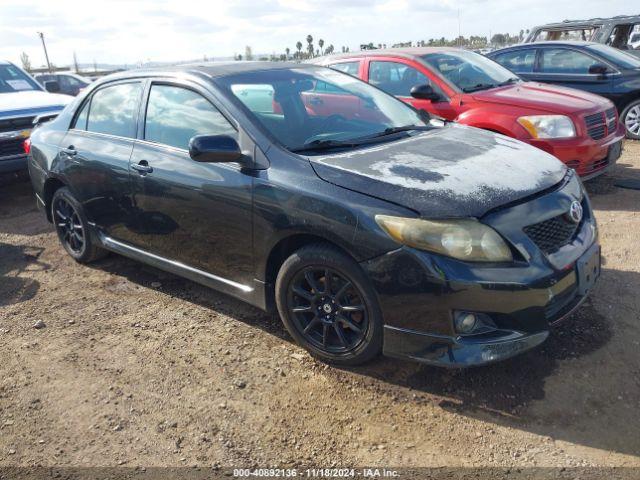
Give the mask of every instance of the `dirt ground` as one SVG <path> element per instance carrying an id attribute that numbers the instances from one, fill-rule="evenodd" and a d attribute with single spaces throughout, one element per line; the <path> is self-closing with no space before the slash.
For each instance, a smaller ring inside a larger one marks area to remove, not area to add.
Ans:
<path id="1" fill-rule="evenodd" d="M 223 466 L 254 467 L 306 465 L 325 466 L 481 466 L 512 467 L 541 466 L 640 466 L 640 248 L 640 192 L 615 186 L 617 178 L 640 178 L 640 142 L 629 142 L 615 171 L 588 185 L 599 223 L 604 259 L 603 273 L 595 292 L 573 318 L 556 329 L 543 347 L 495 366 L 466 370 L 446 370 L 383 358 L 368 366 L 341 370 L 318 363 L 292 342 L 279 320 L 212 290 L 115 255 L 90 266 L 77 265 L 59 245 L 52 228 L 37 210 L 27 181 L 0 186 L 0 466 Z M 44 329 L 32 327 L 38 320 L 46 323 Z"/>

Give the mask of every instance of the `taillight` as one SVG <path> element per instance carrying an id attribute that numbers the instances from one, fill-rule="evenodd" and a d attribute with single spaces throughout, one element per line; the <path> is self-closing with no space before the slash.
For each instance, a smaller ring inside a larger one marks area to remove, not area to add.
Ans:
<path id="1" fill-rule="evenodd" d="M 30 138 L 28 138 L 24 140 L 23 145 L 24 152 L 25 154 L 29 154 L 31 149 L 31 142 Z"/>

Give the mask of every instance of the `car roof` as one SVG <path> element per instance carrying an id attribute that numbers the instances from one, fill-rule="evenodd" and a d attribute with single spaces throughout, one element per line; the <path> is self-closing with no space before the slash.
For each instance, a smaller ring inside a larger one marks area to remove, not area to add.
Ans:
<path id="1" fill-rule="evenodd" d="M 228 62 L 213 62 L 198 64 L 189 64 L 167 67 L 161 67 L 129 70 L 112 74 L 105 77 L 111 80 L 131 78 L 129 77 L 164 75 L 175 75 L 180 73 L 195 74 L 211 78 L 222 77 L 236 74 L 256 71 L 289 69 L 294 68 L 306 68 L 318 66 L 293 62 L 245 61 L 232 61 Z"/>
<path id="2" fill-rule="evenodd" d="M 640 15 L 621 15 L 616 17 L 602 18 L 598 17 L 596 18 L 581 20 L 565 20 L 561 22 L 551 23 L 535 27 L 533 30 L 544 29 L 574 27 L 600 25 L 608 23 L 624 23 L 628 22 L 633 23 L 640 21 Z"/>
<path id="3" fill-rule="evenodd" d="M 431 53 L 438 53 L 464 50 L 465 51 L 472 51 L 470 50 L 454 47 L 404 47 L 400 48 L 394 48 L 380 49 L 364 50 L 320 57 L 315 59 L 310 63 L 324 63 L 328 60 L 340 60 L 352 58 L 379 56 L 392 56 L 408 58 L 412 58 Z"/>
<path id="4" fill-rule="evenodd" d="M 516 49 L 529 49 L 534 48 L 537 46 L 553 46 L 555 47 L 562 46 L 585 47 L 595 45 L 601 46 L 602 44 L 596 42 L 584 41 L 542 41 L 538 42 L 524 43 L 506 47 L 489 53 L 492 54 L 503 51 L 507 50 Z"/>

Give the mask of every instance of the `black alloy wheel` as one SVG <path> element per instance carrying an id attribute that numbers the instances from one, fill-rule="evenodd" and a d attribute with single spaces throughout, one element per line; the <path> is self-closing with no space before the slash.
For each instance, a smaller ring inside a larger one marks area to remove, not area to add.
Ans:
<path id="1" fill-rule="evenodd" d="M 321 266 L 310 266 L 300 271 L 294 278 L 290 285 L 288 300 L 288 308 L 301 335 L 311 344 L 330 353 L 340 353 L 353 350 L 364 340 L 369 323 L 367 311 L 363 301 L 363 295 L 352 282 L 348 280 L 335 270 Z"/>
<path id="2" fill-rule="evenodd" d="M 282 265 L 276 279 L 275 292 L 277 307 L 284 324 L 293 338 L 313 355 L 321 360 L 339 365 L 357 365 L 369 361 L 382 351 L 383 327 L 382 316 L 372 282 L 354 259 L 331 245 L 319 243 L 305 246 L 292 254 Z"/>
<path id="3" fill-rule="evenodd" d="M 78 213 L 70 203 L 63 197 L 57 197 L 52 206 L 53 221 L 59 237 L 64 247 L 77 255 L 81 255 L 86 247 L 85 236 L 85 231 Z"/>
<path id="4" fill-rule="evenodd" d="M 56 230 L 59 240 L 69 255 L 77 261 L 81 263 L 87 263 L 103 257 L 107 254 L 107 251 L 94 244 L 90 234 L 87 220 L 81 205 L 74 197 L 67 187 L 62 187 L 55 191 L 51 200 L 51 218 Z"/>

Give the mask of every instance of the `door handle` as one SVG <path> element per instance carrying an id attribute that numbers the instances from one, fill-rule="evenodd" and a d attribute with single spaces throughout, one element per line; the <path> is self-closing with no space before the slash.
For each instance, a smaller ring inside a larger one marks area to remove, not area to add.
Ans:
<path id="1" fill-rule="evenodd" d="M 317 97 L 313 97 L 315 98 L 311 98 L 309 102 L 312 105 L 319 105 L 323 104 L 323 100 Z"/>
<path id="2" fill-rule="evenodd" d="M 131 167 L 132 169 L 136 170 L 139 174 L 143 176 L 149 173 L 153 173 L 153 168 L 150 166 L 146 160 L 142 160 L 137 164 L 132 164 Z"/>
<path id="3" fill-rule="evenodd" d="M 73 145 L 71 145 L 66 148 L 63 148 L 61 152 L 70 157 L 76 156 L 78 152 L 77 151 Z"/>

